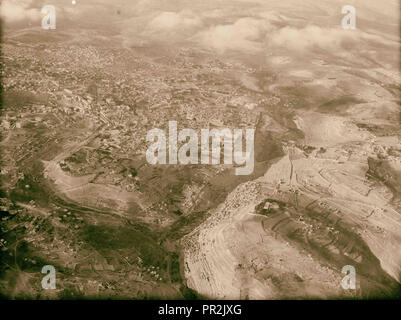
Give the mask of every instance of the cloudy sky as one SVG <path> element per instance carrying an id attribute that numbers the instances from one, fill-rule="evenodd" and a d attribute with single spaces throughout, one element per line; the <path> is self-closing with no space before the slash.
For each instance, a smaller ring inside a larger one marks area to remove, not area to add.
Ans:
<path id="1" fill-rule="evenodd" d="M 57 31 L 78 30 L 92 30 L 112 36 L 119 40 L 123 46 L 133 46 L 141 44 L 164 43 L 176 44 L 185 43 L 218 53 L 224 53 L 228 51 L 237 51 L 256 53 L 277 48 L 303 53 L 316 48 L 336 52 L 344 49 L 357 48 L 368 43 L 373 46 L 393 46 L 399 42 L 399 9 L 397 0 L 378 1 L 374 0 L 347 0 L 347 4 L 354 5 L 357 10 L 357 30 L 349 31 L 341 29 L 342 7 L 345 1 L 335 0 L 157 0 L 77 0 L 74 6 L 71 0 L 2 0 L 0 10 L 6 31 L 35 26 L 40 27 L 42 16 L 41 11 L 42 5 L 53 4 L 57 11 Z"/>

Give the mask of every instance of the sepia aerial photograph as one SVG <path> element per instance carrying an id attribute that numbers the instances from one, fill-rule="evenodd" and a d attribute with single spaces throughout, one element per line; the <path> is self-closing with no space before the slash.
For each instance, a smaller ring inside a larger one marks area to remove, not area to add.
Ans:
<path id="1" fill-rule="evenodd" d="M 1 37 L 0 186 L 0 300 L 175 300 L 241 301 L 218 309 L 204 304 L 202 311 L 160 303 L 159 315 L 194 316 L 195 312 L 206 314 L 239 315 L 242 300 L 401 300 L 401 211 L 400 2 L 394 0 L 0 0 Z"/>

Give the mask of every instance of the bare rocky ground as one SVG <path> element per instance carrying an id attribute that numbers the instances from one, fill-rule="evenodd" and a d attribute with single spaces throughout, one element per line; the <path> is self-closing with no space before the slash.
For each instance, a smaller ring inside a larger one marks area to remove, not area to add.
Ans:
<path id="1" fill-rule="evenodd" d="M 398 96 L 373 85 L 369 90 L 382 91 L 388 100 L 365 96 L 362 103 L 351 97 L 335 98 L 312 108 L 295 109 L 292 120 L 301 134 L 292 141 L 287 141 L 283 147 L 285 155 L 268 169 L 264 176 L 236 188 L 220 206 L 210 212 L 207 220 L 183 239 L 185 258 L 185 271 L 189 286 L 202 294 L 215 298 L 226 299 L 335 298 L 378 298 L 399 295 L 401 268 L 400 244 L 401 239 L 399 233 L 401 222 L 399 197 L 400 131 Z M 358 275 L 357 291 L 350 291 L 341 289 L 341 268 L 346 265 L 354 265 Z M 278 122 L 271 115 L 264 115 L 264 122 L 279 133 L 289 129 Z M 370 91 L 361 85 L 354 85 L 357 89 L 352 96 L 356 97 L 361 90 Z M 342 82 L 342 76 L 340 72 L 336 76 L 337 83 Z M 374 129 L 374 123 L 380 123 L 380 132 Z M 332 85 L 335 90 L 342 90 L 339 86 Z M 310 92 L 308 82 L 304 90 Z M 388 78 L 391 83 L 399 78 Z"/>

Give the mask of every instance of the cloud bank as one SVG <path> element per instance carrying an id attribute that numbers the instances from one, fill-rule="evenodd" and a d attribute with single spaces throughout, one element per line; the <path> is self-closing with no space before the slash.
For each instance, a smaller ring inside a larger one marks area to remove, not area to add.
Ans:
<path id="1" fill-rule="evenodd" d="M 157 32 L 162 32 L 166 30 L 170 30 L 199 28 L 203 24 L 200 18 L 196 16 L 190 11 L 183 11 L 178 13 L 172 12 L 163 12 L 159 14 L 154 18 L 150 22 L 148 25 L 148 29 Z"/>
<path id="2" fill-rule="evenodd" d="M 121 41 L 123 46 L 150 45 L 161 42 L 173 45 L 181 45 L 186 43 L 190 46 L 196 46 L 219 53 L 230 51 L 240 51 L 246 53 L 255 53 L 268 54 L 270 50 L 287 50 L 295 54 L 316 49 L 327 50 L 334 54 L 343 49 L 357 50 L 361 44 L 376 46 L 387 43 L 374 34 L 376 29 L 395 23 L 394 14 L 397 1 L 391 0 L 385 4 L 378 4 L 376 0 L 351 0 L 357 7 L 357 22 L 368 19 L 372 22 L 367 28 L 350 31 L 341 29 L 341 0 L 306 0 L 301 2 L 294 0 L 222 0 L 218 1 L 212 0 L 193 1 L 185 0 L 80 0 L 73 6 L 70 0 L 58 0 L 55 5 L 57 12 L 58 30 L 64 31 L 69 28 L 96 31 L 105 36 L 116 35 L 116 41 Z M 37 20 L 39 28 L 41 16 L 40 7 L 33 8 L 34 0 L 2 0 L 0 8 L 0 15 L 6 19 L 6 26 L 12 23 Z M 383 19 L 383 12 L 389 13 L 388 19 Z M 35 6 L 41 1 L 35 0 Z M 382 33 L 388 29 L 381 29 Z"/>
<path id="3" fill-rule="evenodd" d="M 39 9 L 31 8 L 32 0 L 2 0 L 0 7 L 0 16 L 7 22 L 17 22 L 26 20 L 31 21 L 40 20 L 41 16 Z"/>
<path id="4" fill-rule="evenodd" d="M 249 18 L 241 18 L 231 24 L 213 26 L 206 30 L 200 32 L 196 38 L 199 40 L 202 45 L 208 48 L 217 49 L 220 53 L 228 49 L 250 51 L 255 51 L 262 50 L 263 46 L 263 40 L 267 32 L 275 30 L 266 20 Z"/>

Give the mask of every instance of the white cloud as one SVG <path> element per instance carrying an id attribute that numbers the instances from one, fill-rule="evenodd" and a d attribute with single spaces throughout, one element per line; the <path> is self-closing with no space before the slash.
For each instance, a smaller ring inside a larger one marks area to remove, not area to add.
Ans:
<path id="1" fill-rule="evenodd" d="M 191 11 L 182 11 L 177 13 L 175 12 L 162 12 L 152 19 L 148 25 L 148 29 L 152 31 L 159 32 L 168 31 L 178 29 L 182 30 L 196 28 L 201 27 L 202 23 L 201 19 L 193 14 Z"/>
<path id="2" fill-rule="evenodd" d="M 275 29 L 265 20 L 250 18 L 242 18 L 231 24 L 213 26 L 206 30 L 199 33 L 197 37 L 202 45 L 223 52 L 228 49 L 250 51 L 256 51 L 262 49 L 262 42 L 267 32 Z"/>
<path id="3" fill-rule="evenodd" d="M 41 17 L 39 9 L 30 8 L 32 1 L 30 0 L 3 0 L 0 5 L 0 13 L 1 17 L 5 19 L 8 22 L 16 22 L 26 20 L 32 21 L 37 20 Z"/>
<path id="4" fill-rule="evenodd" d="M 381 38 L 371 35 L 370 35 L 358 30 L 351 31 L 340 28 L 323 28 L 313 25 L 311 25 L 304 28 L 299 29 L 291 27 L 285 27 L 268 36 L 268 46 L 281 47 L 295 51 L 301 51 L 310 50 L 314 48 L 318 48 L 326 50 L 337 51 L 346 48 L 350 49 L 359 46 L 363 40 L 381 42 Z"/>

